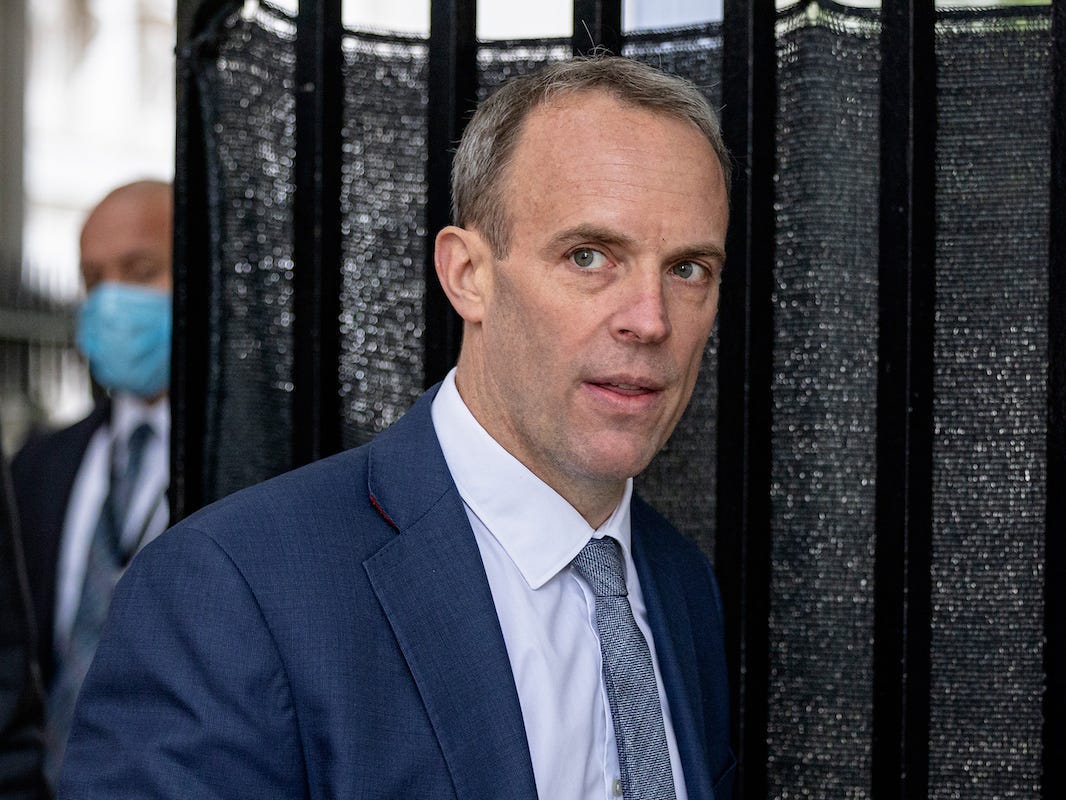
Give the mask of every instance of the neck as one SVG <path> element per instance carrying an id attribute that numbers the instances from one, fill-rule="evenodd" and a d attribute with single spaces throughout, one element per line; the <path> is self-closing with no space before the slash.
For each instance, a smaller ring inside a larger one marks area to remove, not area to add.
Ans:
<path id="1" fill-rule="evenodd" d="M 555 486 L 551 486 L 577 510 L 593 529 L 597 529 L 613 514 L 624 494 L 624 484 L 620 487 L 613 487 L 609 490 L 594 494 L 586 493 L 581 497 L 570 497 Z"/>
<path id="2" fill-rule="evenodd" d="M 480 358 L 480 348 L 471 345 L 471 332 L 464 328 L 464 338 L 457 366 L 455 384 L 461 399 L 480 426 L 498 443 L 530 471 L 562 497 L 595 529 L 604 523 L 616 509 L 624 494 L 626 485 L 626 478 L 606 480 L 604 476 L 582 474 L 564 464 L 552 463 L 535 457 L 536 447 L 526 446 L 524 437 L 503 416 L 485 412 L 499 405 L 494 395 L 486 390 L 487 381 L 484 377 L 488 372 Z"/>

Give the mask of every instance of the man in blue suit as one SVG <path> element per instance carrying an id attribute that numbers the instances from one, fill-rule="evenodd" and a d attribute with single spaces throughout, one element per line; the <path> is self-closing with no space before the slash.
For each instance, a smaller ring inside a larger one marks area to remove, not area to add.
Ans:
<path id="1" fill-rule="evenodd" d="M 435 255 L 438 278 L 465 325 L 458 367 L 374 442 L 236 494 L 188 518 L 140 553 L 120 584 L 79 704 L 59 794 L 66 797 L 339 798 L 730 798 L 732 777 L 721 609 L 715 579 L 702 554 L 632 492 L 632 480 L 664 444 L 689 400 L 716 311 L 728 213 L 728 160 L 714 115 L 694 87 L 632 61 L 603 58 L 562 63 L 504 86 L 472 118 L 456 156 L 453 181 L 455 224 L 437 234 Z"/>

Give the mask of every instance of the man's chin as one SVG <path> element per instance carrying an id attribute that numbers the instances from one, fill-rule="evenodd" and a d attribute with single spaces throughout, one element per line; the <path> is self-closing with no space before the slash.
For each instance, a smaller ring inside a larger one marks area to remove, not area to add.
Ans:
<path id="1" fill-rule="evenodd" d="M 588 454 L 586 461 L 589 471 L 596 474 L 599 479 L 605 483 L 623 483 L 627 480 L 640 474 L 650 463 L 656 451 L 649 452 L 646 442 L 639 446 L 620 447 L 618 446 L 593 448 Z"/>

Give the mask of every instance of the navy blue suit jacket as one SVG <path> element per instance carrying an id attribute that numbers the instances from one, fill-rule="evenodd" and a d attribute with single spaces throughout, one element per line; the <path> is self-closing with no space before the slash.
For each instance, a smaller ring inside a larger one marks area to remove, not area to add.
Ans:
<path id="1" fill-rule="evenodd" d="M 343 453 L 226 498 L 185 520 L 140 552 L 117 589 L 109 621 L 80 698 L 59 797 L 336 798 L 536 798 L 536 791 L 517 692 L 479 550 L 437 441 L 430 416 L 431 391 L 400 421 L 365 447 Z M 690 798 L 730 798 L 732 779 L 722 621 L 716 583 L 705 558 L 646 504 L 633 501 L 633 550 L 654 635 Z"/>

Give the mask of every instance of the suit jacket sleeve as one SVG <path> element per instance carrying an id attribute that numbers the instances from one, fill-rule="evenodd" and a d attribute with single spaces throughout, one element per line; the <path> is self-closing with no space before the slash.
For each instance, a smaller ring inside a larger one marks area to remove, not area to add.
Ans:
<path id="1" fill-rule="evenodd" d="M 274 641 L 255 598 L 236 565 L 212 538 L 186 527 L 168 532 L 138 555 L 117 588 L 105 631 L 79 700 L 59 788 L 60 798 L 166 798 L 305 797 L 306 783 L 297 720 L 289 683 Z"/>

